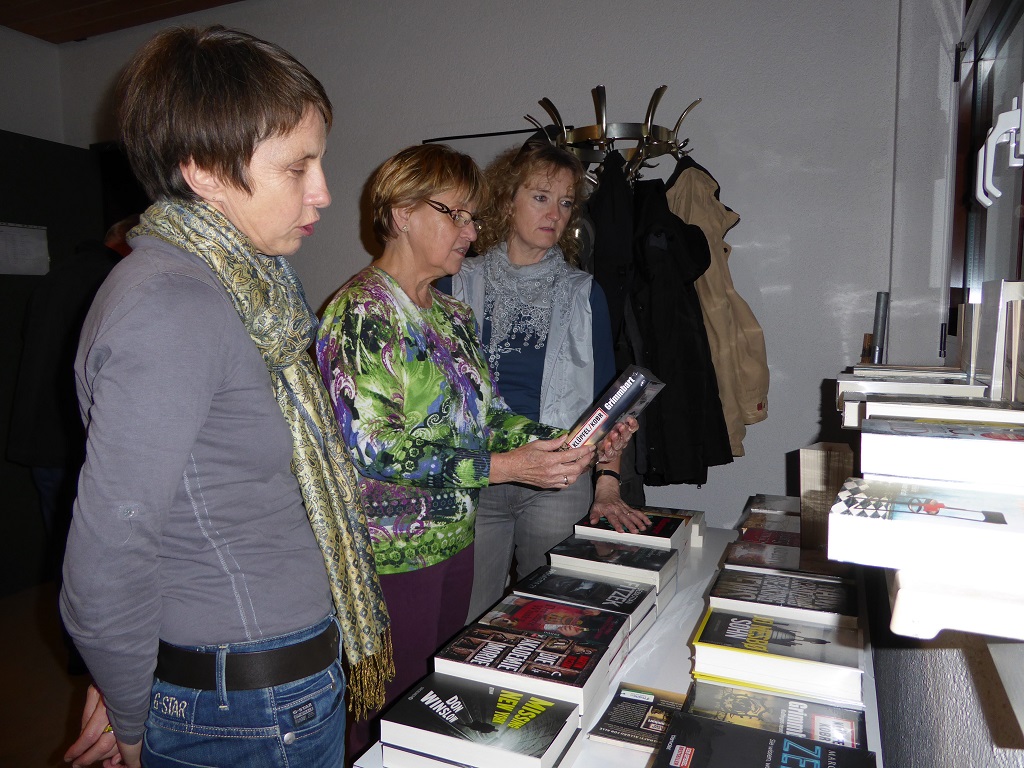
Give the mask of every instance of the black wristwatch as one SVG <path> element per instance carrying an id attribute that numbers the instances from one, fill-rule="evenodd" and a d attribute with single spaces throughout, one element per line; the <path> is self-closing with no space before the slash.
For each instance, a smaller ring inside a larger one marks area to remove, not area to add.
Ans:
<path id="1" fill-rule="evenodd" d="M 608 476 L 612 477 L 621 484 L 621 478 L 619 473 L 615 471 L 608 469 L 599 469 L 594 472 L 595 481 L 602 476 Z"/>

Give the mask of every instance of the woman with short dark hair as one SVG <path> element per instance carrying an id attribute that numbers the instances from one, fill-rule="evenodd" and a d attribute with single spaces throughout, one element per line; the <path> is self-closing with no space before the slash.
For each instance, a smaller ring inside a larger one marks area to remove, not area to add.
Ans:
<path id="1" fill-rule="evenodd" d="M 122 77 L 120 118 L 127 156 L 154 202 L 131 234 L 133 253 L 112 271 L 90 310 L 83 329 L 76 364 L 79 400 L 88 425 L 88 442 L 65 562 L 61 613 L 103 696 L 90 692 L 82 735 L 66 756 L 78 765 L 105 758 L 128 765 L 342 766 L 346 681 L 339 653 L 348 655 L 350 691 L 357 714 L 382 705 L 384 681 L 392 674 L 386 612 L 375 571 L 351 462 L 338 434 L 329 401 L 308 353 L 318 322 L 286 257 L 295 254 L 331 200 L 321 165 L 333 109 L 319 81 L 278 46 L 240 32 L 215 27 L 162 31 L 136 54 Z"/>

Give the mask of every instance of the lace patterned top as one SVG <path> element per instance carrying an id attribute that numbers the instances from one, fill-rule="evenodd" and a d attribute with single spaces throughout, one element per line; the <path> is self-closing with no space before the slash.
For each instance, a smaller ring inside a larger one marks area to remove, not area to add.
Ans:
<path id="1" fill-rule="evenodd" d="M 435 290 L 431 308 L 419 308 L 386 272 L 371 266 L 354 276 L 333 299 L 324 314 L 317 344 L 317 358 L 346 442 L 362 475 L 360 483 L 378 570 L 382 574 L 406 572 L 436 564 L 456 554 L 472 542 L 479 488 L 488 484 L 491 451 L 508 451 L 538 437 L 550 438 L 563 432 L 512 413 L 497 393 L 477 336 L 473 312 L 464 304 Z"/>

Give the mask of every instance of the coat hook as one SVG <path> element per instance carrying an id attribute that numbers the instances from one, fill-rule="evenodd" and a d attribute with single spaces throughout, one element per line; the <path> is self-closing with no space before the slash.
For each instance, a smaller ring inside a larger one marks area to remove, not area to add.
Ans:
<path id="1" fill-rule="evenodd" d="M 567 130 L 557 109 L 550 99 L 544 96 L 538 103 L 546 110 L 561 134 L 561 144 L 567 143 Z"/>
<path id="2" fill-rule="evenodd" d="M 662 97 L 667 89 L 667 85 L 662 85 L 656 89 L 652 95 L 647 111 L 644 123 L 644 136 L 649 135 L 653 124 L 654 113 Z"/>
<path id="3" fill-rule="evenodd" d="M 672 132 L 673 139 L 677 139 L 678 132 L 682 122 L 692 109 L 702 101 L 702 98 L 697 98 L 685 108 L 678 119 Z"/>
<path id="4" fill-rule="evenodd" d="M 604 149 L 607 145 L 607 114 L 606 91 L 604 85 L 597 85 L 593 92 L 598 123 L 600 127 L 599 144 L 599 149 Z"/>

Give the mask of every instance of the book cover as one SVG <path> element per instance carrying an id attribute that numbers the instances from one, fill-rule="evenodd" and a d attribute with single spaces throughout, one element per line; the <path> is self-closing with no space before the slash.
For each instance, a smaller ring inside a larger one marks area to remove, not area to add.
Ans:
<path id="1" fill-rule="evenodd" d="M 767 494 L 754 494 L 748 498 L 744 508 L 744 514 L 747 515 L 758 512 L 765 513 L 774 513 L 782 515 L 794 515 L 798 517 L 801 511 L 800 497 L 794 496 Z"/>
<path id="2" fill-rule="evenodd" d="M 797 621 L 756 614 L 709 608 L 695 636 L 694 675 L 732 681 L 740 685 L 824 699 L 848 706 L 863 706 L 860 661 L 862 641 L 858 630 Z"/>
<path id="3" fill-rule="evenodd" d="M 553 768 L 565 748 L 575 736 L 579 719 L 577 706 L 568 702 L 543 697 L 514 686 L 491 685 L 432 672 L 394 703 L 381 719 L 381 739 L 383 743 L 477 768 L 491 768 L 498 765 L 514 768 Z"/>
<path id="4" fill-rule="evenodd" d="M 905 568 L 940 574 L 974 588 L 991 589 L 1001 584 L 1024 584 L 1024 493 L 1004 493 L 966 484 L 927 482 L 911 478 L 850 478 L 842 487 L 830 512 L 828 555 L 834 560 L 900 569 Z"/>
<path id="5" fill-rule="evenodd" d="M 638 546 L 617 541 L 583 538 L 572 534 L 549 551 L 551 566 L 618 579 L 652 584 L 658 592 L 676 575 L 680 551 Z"/>
<path id="6" fill-rule="evenodd" d="M 862 710 L 833 705 L 811 699 L 776 694 L 735 686 L 721 685 L 698 679 L 691 690 L 684 710 L 691 714 L 741 726 L 776 732 L 851 748 L 864 748 L 866 744 L 865 716 Z"/>
<path id="7" fill-rule="evenodd" d="M 567 434 L 566 448 L 572 448 L 599 443 L 611 430 L 616 424 L 630 416 L 637 417 L 663 388 L 664 384 L 649 371 L 641 367 L 633 365 L 625 370 L 576 422 Z"/>
<path id="8" fill-rule="evenodd" d="M 528 596 L 508 595 L 479 618 L 478 623 L 500 628 L 506 628 L 532 632 L 542 632 L 580 639 L 609 648 L 613 652 L 625 643 L 628 632 L 628 619 L 624 614 Z"/>
<path id="9" fill-rule="evenodd" d="M 765 512 L 751 512 L 738 525 L 739 530 L 744 532 L 753 529 L 776 530 L 799 534 L 800 530 L 800 515 Z"/>
<path id="10" fill-rule="evenodd" d="M 691 547 L 702 547 L 705 532 L 707 525 L 704 511 L 651 505 L 646 505 L 638 508 L 652 519 L 657 516 L 674 517 L 682 518 L 687 524 Z"/>
<path id="11" fill-rule="evenodd" d="M 800 548 L 800 532 L 780 530 L 764 527 L 750 527 L 741 532 L 739 540 L 774 545 Z"/>
<path id="12" fill-rule="evenodd" d="M 700 717 L 682 712 L 674 714 L 663 742 L 655 753 L 651 768 L 774 768 L 877 768 L 874 753 L 741 726 Z"/>
<path id="13" fill-rule="evenodd" d="M 954 481 L 996 486 L 1024 487 L 1024 474 L 1007 470 L 1024 460 L 1024 426 L 997 426 L 973 423 L 930 422 L 918 420 L 869 418 L 861 423 L 861 474 L 867 475 L 913 477 L 925 480 Z"/>
<path id="14" fill-rule="evenodd" d="M 434 671 L 497 685 L 519 687 L 537 694 L 578 703 L 582 715 L 586 704 L 607 683 L 609 662 L 606 646 L 585 640 L 547 633 L 472 624 L 465 628 L 434 654 Z"/>
<path id="15" fill-rule="evenodd" d="M 856 587 L 853 582 L 843 580 L 801 575 L 796 573 L 786 574 L 722 569 L 712 586 L 709 597 L 711 606 L 727 610 L 763 613 L 779 617 L 837 626 L 858 627 L 858 605 Z"/>
<path id="16" fill-rule="evenodd" d="M 727 545 L 724 556 L 725 565 L 748 566 L 784 570 L 799 570 L 801 562 L 801 554 L 799 546 L 786 546 L 750 541 L 737 540 Z"/>
<path id="17" fill-rule="evenodd" d="M 663 737 L 672 714 L 682 710 L 687 698 L 686 693 L 672 692 L 621 681 L 613 698 L 589 733 L 590 739 L 650 753 L 657 747 Z"/>
<path id="18" fill-rule="evenodd" d="M 427 754 L 387 744 L 381 744 L 381 752 L 384 768 L 477 768 L 466 763 L 459 763 L 442 759 L 434 755 Z M 581 731 L 577 730 L 575 734 L 559 756 L 549 764 L 563 768 L 574 765 L 580 753 L 585 742 Z"/>
<path id="19" fill-rule="evenodd" d="M 574 526 L 575 536 L 591 539 L 599 539 L 655 548 L 685 550 L 695 531 L 693 513 L 678 514 L 683 510 L 668 512 L 650 507 L 639 508 L 651 521 L 650 527 L 637 533 L 626 531 L 616 531 L 609 521 L 603 517 L 595 523 L 590 522 L 589 517 L 585 517 Z"/>
<path id="20" fill-rule="evenodd" d="M 1024 403 L 990 399 L 986 397 L 967 398 L 910 396 L 868 395 L 864 402 L 864 418 L 897 418 L 1012 425 L 1024 425 Z"/>
<path id="21" fill-rule="evenodd" d="M 885 378 L 881 377 L 865 377 L 842 373 L 837 375 L 837 410 L 842 411 L 844 398 L 847 393 L 913 395 L 926 395 L 976 397 L 986 397 L 988 388 L 985 384 L 971 381 L 962 376 L 947 377 L 895 376 Z"/>
<path id="22" fill-rule="evenodd" d="M 635 582 L 601 578 L 571 570 L 543 566 L 518 582 L 514 587 L 514 594 L 538 597 L 622 614 L 626 616 L 631 633 L 649 612 L 654 609 L 656 593 L 652 585 Z"/>

